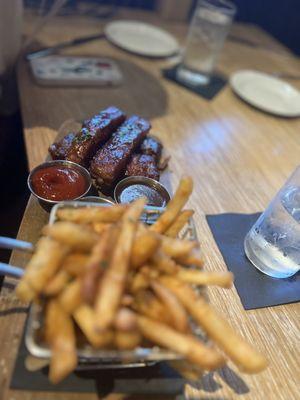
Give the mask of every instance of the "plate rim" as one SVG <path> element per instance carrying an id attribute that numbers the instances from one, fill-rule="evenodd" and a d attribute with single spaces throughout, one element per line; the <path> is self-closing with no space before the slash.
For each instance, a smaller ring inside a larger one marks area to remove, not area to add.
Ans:
<path id="1" fill-rule="evenodd" d="M 246 74 L 249 73 L 253 74 L 258 75 L 262 78 L 267 78 L 278 82 L 283 85 L 288 87 L 300 96 L 300 91 L 295 87 L 288 82 L 272 75 L 267 73 L 256 70 L 246 69 L 242 69 L 244 70 L 239 70 L 232 73 L 229 80 L 230 86 L 234 93 L 247 103 L 256 108 L 272 115 L 285 117 L 292 118 L 300 117 L 300 105 L 298 111 L 294 112 L 280 111 L 272 109 L 272 107 L 265 107 L 262 105 L 252 101 L 244 92 L 240 90 L 235 81 L 238 75 Z"/>
<path id="2" fill-rule="evenodd" d="M 116 20 L 110 22 L 105 25 L 104 30 L 105 35 L 109 42 L 122 49 L 128 52 L 138 55 L 151 58 L 164 58 L 172 56 L 180 52 L 180 46 L 175 36 L 170 33 L 162 28 L 152 24 L 146 22 L 134 20 Z M 131 24 L 149 27 L 157 31 L 161 34 L 168 36 L 174 43 L 174 48 L 172 51 L 161 53 L 163 52 L 149 52 L 146 48 L 145 51 L 135 50 L 123 44 L 122 44 L 111 35 L 110 28 L 113 26 L 121 24 Z"/>

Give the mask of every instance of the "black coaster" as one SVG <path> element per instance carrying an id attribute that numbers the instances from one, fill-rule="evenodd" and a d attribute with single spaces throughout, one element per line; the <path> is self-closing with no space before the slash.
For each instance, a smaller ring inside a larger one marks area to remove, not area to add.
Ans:
<path id="1" fill-rule="evenodd" d="M 179 80 L 177 77 L 177 70 L 180 65 L 176 65 L 176 66 L 169 69 L 162 70 L 163 76 L 168 79 L 175 82 L 180 85 L 194 92 L 208 100 L 213 99 L 225 85 L 226 85 L 227 81 L 225 77 L 218 74 L 212 75 L 209 82 L 205 85 L 200 85 L 200 84 L 196 86 L 192 85 L 185 81 Z"/>
<path id="2" fill-rule="evenodd" d="M 216 242 L 221 252 L 228 269 L 234 273 L 235 277 L 234 283 L 242 303 L 246 310 L 296 302 L 300 301 L 300 272 L 292 277 L 284 279 L 273 278 L 258 271 L 247 258 L 244 251 L 244 239 L 246 235 L 258 218 L 261 213 L 251 214 L 229 214 L 211 215 L 206 216 L 207 220 Z"/>

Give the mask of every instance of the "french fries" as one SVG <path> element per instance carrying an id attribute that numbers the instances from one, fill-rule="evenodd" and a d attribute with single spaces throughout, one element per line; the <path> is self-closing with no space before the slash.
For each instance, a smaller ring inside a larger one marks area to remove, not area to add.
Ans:
<path id="1" fill-rule="evenodd" d="M 160 237 L 153 232 L 149 231 L 150 230 L 146 230 L 138 234 L 134 241 L 132 251 L 131 259 L 131 263 L 133 268 L 137 268 L 145 264 L 149 260 L 153 253 L 157 250 L 159 246 L 161 241 Z"/>
<path id="2" fill-rule="evenodd" d="M 82 225 L 82 226 L 72 222 L 59 221 L 54 224 L 46 226 L 43 230 L 43 234 L 47 235 L 56 240 L 68 246 L 73 249 L 81 251 L 90 251 L 97 241 L 99 237 L 93 230 L 86 226 Z"/>
<path id="3" fill-rule="evenodd" d="M 260 354 L 255 350 L 231 328 L 227 321 L 218 315 L 212 307 L 204 299 L 199 296 L 197 297 L 191 287 L 181 283 L 171 277 L 164 277 L 160 280 L 169 288 L 170 288 L 194 318 L 206 332 L 226 353 L 239 367 L 243 371 L 249 373 L 256 373 L 261 371 L 266 368 L 267 364 L 265 357 Z"/>
<path id="4" fill-rule="evenodd" d="M 149 229 L 155 232 L 162 233 L 166 231 L 174 222 L 176 218 L 187 201 L 188 200 L 193 188 L 193 180 L 189 177 L 185 177 L 181 179 L 181 180 L 174 196 L 170 201 L 167 206 L 165 211 L 158 219 Z"/>
<path id="5" fill-rule="evenodd" d="M 37 294 L 28 283 L 25 279 L 22 279 L 18 284 L 16 288 L 16 293 L 20 300 L 21 300 L 25 302 L 30 302 L 36 299 L 37 298 Z"/>
<path id="6" fill-rule="evenodd" d="M 195 212 L 192 210 L 182 210 L 184 211 L 180 211 L 180 212 L 174 221 L 170 226 L 165 232 L 165 235 L 169 237 L 176 238 L 180 232 Z"/>
<path id="7" fill-rule="evenodd" d="M 42 237 L 37 244 L 36 251 L 33 255 L 27 266 L 25 274 L 17 289 L 18 296 L 23 300 L 31 300 L 36 294 L 40 293 L 48 282 L 54 275 L 59 268 L 63 260 L 69 251 L 69 248 L 59 242 L 47 237 Z"/>
<path id="8" fill-rule="evenodd" d="M 71 280 L 71 276 L 65 270 L 61 269 L 50 281 L 45 287 L 42 292 L 46 296 L 54 296 L 61 292 L 64 288 L 66 286 L 67 282 Z"/>
<path id="9" fill-rule="evenodd" d="M 107 223 L 97 222 L 95 223 L 93 223 L 92 226 L 95 232 L 100 235 L 112 224 Z"/>
<path id="10" fill-rule="evenodd" d="M 52 353 L 49 372 L 49 380 L 53 383 L 57 383 L 65 377 L 76 367 L 77 361 L 76 342 L 73 322 L 70 316 L 67 314 L 56 300 L 50 300 L 47 305 L 46 310 L 46 320 L 45 324 L 46 332 L 46 339 L 50 346 Z"/>
<path id="11" fill-rule="evenodd" d="M 174 259 L 181 259 L 187 257 L 196 246 L 197 248 L 197 242 L 193 241 L 170 238 L 163 236 L 162 237 L 162 249 L 166 255 L 167 254 L 170 257 Z"/>
<path id="12" fill-rule="evenodd" d="M 150 279 L 148 275 L 144 273 L 140 272 L 132 276 L 129 283 L 129 289 L 130 293 L 136 293 L 141 290 L 146 289 L 149 287 L 150 283 Z"/>
<path id="13" fill-rule="evenodd" d="M 110 264 L 104 274 L 99 286 L 99 291 L 97 295 L 95 304 L 96 312 L 96 326 L 98 330 L 105 330 L 111 325 L 120 303 L 125 286 L 130 259 L 132 246 L 134 240 L 137 223 L 146 203 L 145 199 L 143 198 L 136 201 L 124 214 L 122 218 L 119 237 L 116 244 L 115 251 L 112 257 Z"/>
<path id="14" fill-rule="evenodd" d="M 199 250 L 200 249 L 194 249 L 190 254 L 184 255 L 178 258 L 177 261 L 179 263 L 186 266 L 190 266 L 191 265 L 195 267 L 202 268 L 204 262 L 201 254 Z"/>
<path id="15" fill-rule="evenodd" d="M 58 297 L 59 302 L 62 307 L 67 313 L 72 314 L 74 310 L 76 310 L 83 302 L 80 279 L 77 278 L 77 279 L 68 284 L 60 294 Z"/>
<path id="16" fill-rule="evenodd" d="M 89 304 L 93 304 L 96 294 L 99 282 L 101 276 L 108 267 L 112 250 L 118 235 L 118 225 L 107 227 L 105 231 L 103 231 L 101 238 L 98 242 L 93 248 L 90 256 L 85 266 L 85 272 L 82 278 L 82 292 L 84 300 Z"/>
<path id="17" fill-rule="evenodd" d="M 116 315 L 114 322 L 114 326 L 117 330 L 126 332 L 133 331 L 137 329 L 137 320 L 136 316 L 130 309 L 123 307 L 124 308 L 120 308 Z"/>
<path id="18" fill-rule="evenodd" d="M 217 272 L 207 272 L 189 269 L 181 268 L 177 274 L 178 279 L 186 283 L 204 286 L 205 285 L 207 286 L 214 285 L 225 288 L 231 288 L 233 281 L 233 274 L 229 272 L 223 272 L 225 273 Z"/>
<path id="19" fill-rule="evenodd" d="M 163 273 L 170 274 L 176 274 L 178 270 L 179 267 L 174 260 L 160 249 L 152 256 L 152 260 L 153 266 Z"/>
<path id="20" fill-rule="evenodd" d="M 129 207 L 126 205 L 118 205 L 109 208 L 105 207 L 89 208 L 81 207 L 76 209 L 72 209 L 68 208 L 58 210 L 57 215 L 59 219 L 63 221 L 67 221 L 79 224 L 100 223 L 110 223 L 119 221 L 119 220 L 127 209 Z"/>
<path id="21" fill-rule="evenodd" d="M 166 308 L 162 303 L 151 291 L 147 290 L 141 290 L 136 294 L 135 299 L 132 305 L 133 310 L 136 310 L 139 314 L 144 315 L 154 320 L 157 320 L 169 324 L 172 320 L 169 315 Z"/>
<path id="22" fill-rule="evenodd" d="M 85 272 L 85 268 L 84 268 L 88 260 L 89 256 L 86 254 L 78 252 L 73 252 L 75 253 L 68 254 L 66 258 L 65 258 L 61 267 L 61 269 L 65 270 L 66 272 L 75 277 L 80 276 Z"/>
<path id="23" fill-rule="evenodd" d="M 178 331 L 183 333 L 188 331 L 188 316 L 183 306 L 182 305 L 170 290 L 160 283 L 153 280 L 151 283 L 151 286 L 154 292 L 166 307 L 169 313 L 170 313 L 170 317 L 172 321 L 172 326 Z"/>
<path id="24" fill-rule="evenodd" d="M 80 307 L 76 308 L 74 312 L 73 311 L 73 316 L 78 325 L 81 329 L 92 346 L 96 348 L 104 347 L 111 343 L 113 339 L 113 334 L 112 330 L 107 330 L 99 333 L 95 329 L 94 321 L 96 317 L 95 312 L 90 306 L 86 305 L 81 305 Z"/>
<path id="25" fill-rule="evenodd" d="M 222 355 L 212 348 L 206 346 L 202 343 L 191 336 L 182 334 L 165 325 L 160 322 L 152 320 L 146 317 L 138 316 L 138 325 L 143 335 L 148 339 L 152 341 L 177 352 L 205 370 L 213 370 L 220 367 L 225 364 L 225 359 Z"/>
<path id="26" fill-rule="evenodd" d="M 127 206 L 64 208 L 57 211 L 58 221 L 43 229 L 43 234 L 17 288 L 17 295 L 24 301 L 35 301 L 43 305 L 45 315 L 43 327 L 44 337 L 51 350 L 49 379 L 56 384 L 77 366 L 77 346 L 90 346 L 96 349 L 116 349 L 122 352 L 154 344 L 176 352 L 186 360 L 183 373 L 194 376 L 204 370 L 213 370 L 223 365 L 227 360 L 212 344 L 221 349 L 242 371 L 253 373 L 261 371 L 267 364 L 267 360 L 243 340 L 196 290 L 195 286 L 215 285 L 224 288 L 232 287 L 233 275 L 228 272 L 209 272 L 197 269 L 204 266 L 198 243 L 176 237 L 193 212 L 181 209 L 187 201 L 192 189 L 192 180 L 187 177 L 181 180 L 179 187 L 166 209 L 152 226 L 148 226 L 139 221 L 145 202 L 142 198 Z M 193 324 L 198 324 L 212 340 L 208 343 L 198 340 L 193 333 Z"/>
<path id="27" fill-rule="evenodd" d="M 121 350 L 128 350 L 133 349 L 139 346 L 142 340 L 142 336 L 140 332 L 137 330 L 133 331 L 116 331 L 114 335 L 114 343 L 117 348 Z"/>

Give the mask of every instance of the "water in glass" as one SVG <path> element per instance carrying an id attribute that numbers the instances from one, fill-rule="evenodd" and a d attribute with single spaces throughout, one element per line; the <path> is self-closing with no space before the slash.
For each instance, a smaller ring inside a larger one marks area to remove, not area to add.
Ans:
<path id="1" fill-rule="evenodd" d="M 188 39 L 188 44 L 185 50 L 184 59 L 184 66 L 196 72 L 201 72 L 205 74 L 210 74 L 214 67 L 217 57 L 229 30 L 232 19 L 230 15 L 223 14 L 216 10 L 203 7 L 199 7 L 195 12 L 190 29 Z"/>
<path id="2" fill-rule="evenodd" d="M 273 277 L 282 278 L 286 278 L 295 274 L 300 268 L 300 186 L 289 185 L 283 189 L 273 201 L 268 208 L 260 217 L 248 234 L 245 239 L 245 251 L 247 256 L 254 265 L 264 273 Z"/>
<path id="3" fill-rule="evenodd" d="M 177 72 L 177 78 L 186 82 L 192 85 L 204 85 L 210 82 L 210 76 L 213 71 L 215 64 L 231 25 L 236 9 L 233 3 L 227 0 L 199 0 L 196 6 L 193 17 L 191 22 L 181 65 Z"/>

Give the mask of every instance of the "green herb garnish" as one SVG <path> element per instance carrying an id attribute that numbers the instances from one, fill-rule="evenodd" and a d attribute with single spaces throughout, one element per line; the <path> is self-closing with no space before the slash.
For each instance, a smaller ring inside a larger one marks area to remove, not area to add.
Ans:
<path id="1" fill-rule="evenodd" d="M 102 269 L 106 269 L 108 266 L 108 262 L 106 260 L 102 260 L 100 263 L 101 270 Z"/>

